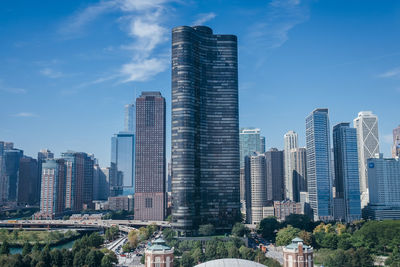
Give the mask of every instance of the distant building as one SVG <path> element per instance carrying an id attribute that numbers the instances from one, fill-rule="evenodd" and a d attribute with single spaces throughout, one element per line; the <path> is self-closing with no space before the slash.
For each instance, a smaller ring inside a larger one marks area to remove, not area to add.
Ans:
<path id="1" fill-rule="evenodd" d="M 368 183 L 370 195 L 370 200 L 369 204 L 365 209 L 368 218 L 377 220 L 392 219 L 400 219 L 400 160 L 391 158 L 383 158 L 382 154 L 379 154 L 379 156 L 374 158 L 368 159 Z"/>
<path id="2" fill-rule="evenodd" d="M 393 158 L 400 157 L 400 124 L 398 127 L 393 130 L 393 141 L 392 156 Z"/>
<path id="3" fill-rule="evenodd" d="M 25 156 L 20 159 L 19 175 L 18 184 L 18 203 L 21 205 L 35 205 L 39 204 L 40 198 L 40 190 L 38 190 L 38 184 L 40 184 L 38 172 L 38 165 L 37 160 L 30 157 Z"/>
<path id="4" fill-rule="evenodd" d="M 68 151 L 61 154 L 62 158 L 65 160 L 66 168 L 66 173 L 65 208 L 74 211 L 82 211 L 82 210 L 94 208 L 93 199 L 93 183 L 94 159 L 86 153 L 80 152 Z"/>
<path id="5" fill-rule="evenodd" d="M 335 182 L 336 194 L 334 204 L 334 216 L 336 220 L 344 220 L 348 222 L 361 219 L 361 209 L 358 164 L 357 135 L 356 129 L 350 127 L 350 123 L 339 123 L 333 127 L 333 142 L 334 156 L 335 178 Z"/>
<path id="6" fill-rule="evenodd" d="M 136 175 L 134 206 L 135 204 L 134 215 L 136 220 L 164 220 L 166 212 L 166 131 L 166 108 L 165 99 L 160 92 L 142 92 L 141 96 L 136 99 L 136 148 L 136 161 L 135 165 Z"/>
<path id="7" fill-rule="evenodd" d="M 109 183 L 109 170 L 106 168 L 100 168 L 99 164 L 94 164 L 93 181 L 93 199 L 96 200 L 105 200 L 108 198 L 110 190 Z"/>
<path id="8" fill-rule="evenodd" d="M 267 191 L 266 168 L 266 159 L 264 154 L 254 153 L 249 156 L 245 156 L 245 169 L 248 169 L 249 174 L 248 187 L 248 198 L 249 198 L 246 202 L 247 205 L 246 212 L 247 219 L 249 223 L 254 224 L 259 223 L 263 218 L 263 208 L 267 203 Z"/>
<path id="9" fill-rule="evenodd" d="M 284 182 L 285 189 L 284 194 L 286 199 L 295 200 L 296 196 L 295 197 L 295 193 L 293 177 L 292 166 L 293 164 L 291 160 L 291 150 L 294 149 L 298 148 L 298 137 L 297 133 L 293 131 L 288 131 L 284 136 L 284 173 L 285 177 Z"/>
<path id="10" fill-rule="evenodd" d="M 57 216 L 61 214 L 65 209 L 65 196 L 66 174 L 66 165 L 63 159 L 54 160 L 56 159 L 46 159 L 42 164 L 41 186 L 40 209 L 39 214 L 34 215 L 39 219 L 53 219 Z"/>
<path id="11" fill-rule="evenodd" d="M 41 183 L 42 167 L 42 163 L 47 159 L 54 159 L 54 153 L 53 153 L 48 149 L 43 149 L 39 151 L 37 155 L 38 173 L 39 182 L 37 185 L 37 190 L 39 193 L 40 195 L 41 187 Z"/>
<path id="12" fill-rule="evenodd" d="M 292 214 L 300 214 L 309 216 L 311 215 L 310 213 L 311 211 L 308 203 L 296 202 L 290 200 L 287 200 L 283 201 L 274 201 L 274 216 L 280 221 L 284 221 L 288 215 Z"/>
<path id="13" fill-rule="evenodd" d="M 361 208 L 367 205 L 369 201 L 368 178 L 368 173 L 367 160 L 374 157 L 375 155 L 380 153 L 379 150 L 379 142 L 378 121 L 378 117 L 370 111 L 362 111 L 358 113 L 358 117 L 353 120 L 354 126 L 357 131 L 357 142 L 358 152 L 359 168 L 360 182 L 361 204 Z"/>
<path id="14" fill-rule="evenodd" d="M 111 140 L 111 164 L 115 166 L 117 172 L 121 172 L 122 176 L 122 189 L 124 195 L 133 194 L 135 193 L 135 134 L 132 132 L 120 132 L 114 135 Z M 121 185 L 112 183 L 111 185 L 112 189 L 114 186 L 118 187 Z"/>
<path id="15" fill-rule="evenodd" d="M 264 206 L 263 209 L 263 218 L 274 216 L 275 216 L 275 210 L 273 205 L 269 206 Z"/>
<path id="16" fill-rule="evenodd" d="M 136 119 L 135 110 L 135 105 L 133 103 L 125 105 L 125 114 L 124 127 L 124 131 L 127 132 L 135 133 L 136 124 L 135 119 Z"/>
<path id="17" fill-rule="evenodd" d="M 300 194 L 303 192 L 307 192 L 307 177 L 306 154 L 306 148 L 295 148 L 290 150 L 290 154 L 291 168 L 290 172 L 292 173 L 292 178 L 291 178 L 293 185 L 292 184 L 293 190 L 293 200 L 299 203 L 300 199 Z"/>
<path id="18" fill-rule="evenodd" d="M 275 148 L 271 148 L 270 150 L 265 153 L 266 167 L 266 174 L 267 200 L 274 201 L 279 201 L 284 200 L 284 176 L 283 155 L 283 151 L 279 151 L 279 150 Z"/>
<path id="19" fill-rule="evenodd" d="M 109 210 L 117 211 L 122 210 L 129 211 L 133 211 L 134 207 L 134 203 L 133 196 L 129 195 L 127 196 L 123 196 L 109 197 L 108 200 L 108 206 Z"/>
<path id="20" fill-rule="evenodd" d="M 18 182 L 19 176 L 20 160 L 23 156 L 23 151 L 18 149 L 13 148 L 13 144 L 9 143 L 1 142 L 0 145 L 3 148 L 0 148 L 0 152 L 2 152 L 1 159 L 0 180 L 0 203 L 10 202 L 17 203 L 18 193 Z"/>
<path id="21" fill-rule="evenodd" d="M 298 238 L 293 239 L 291 244 L 288 245 L 283 248 L 283 253 L 284 263 L 283 267 L 310 267 L 314 266 L 313 257 L 313 248 L 304 244 L 302 239 Z"/>
<path id="22" fill-rule="evenodd" d="M 148 267 L 173 267 L 174 265 L 174 248 L 170 248 L 163 239 L 159 238 L 152 242 L 151 246 L 148 246 L 145 251 L 145 266 Z"/>

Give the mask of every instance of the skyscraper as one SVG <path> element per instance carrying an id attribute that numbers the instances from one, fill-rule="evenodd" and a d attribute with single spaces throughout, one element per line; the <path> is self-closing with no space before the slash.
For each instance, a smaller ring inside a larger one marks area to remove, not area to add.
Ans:
<path id="1" fill-rule="evenodd" d="M 66 180 L 65 207 L 74 211 L 79 211 L 87 209 L 93 208 L 93 181 L 94 159 L 86 153 L 80 152 L 68 151 L 61 154 L 61 155 L 65 162 L 66 166 Z"/>
<path id="2" fill-rule="evenodd" d="M 249 170 L 249 186 L 248 184 L 249 192 L 249 201 L 246 201 L 247 205 L 246 215 L 249 223 L 254 224 L 259 223 L 263 218 L 263 207 L 267 205 L 267 190 L 266 167 L 266 159 L 264 154 L 253 153 L 249 156 L 245 156 L 245 165 L 249 165 L 244 168 Z"/>
<path id="3" fill-rule="evenodd" d="M 96 200 L 107 200 L 110 191 L 109 182 L 109 174 L 107 169 L 105 168 L 100 168 L 100 166 L 96 163 L 94 164 L 93 177 L 93 199 Z M 106 174 L 105 172 L 107 172 L 107 176 Z"/>
<path id="4" fill-rule="evenodd" d="M 310 205 L 313 210 L 315 220 L 328 220 L 332 219 L 332 180 L 330 168 L 331 167 L 330 158 L 331 149 L 330 140 L 330 130 L 328 113 L 328 109 L 315 109 L 306 119 L 306 133 L 307 165 L 307 186 Z"/>
<path id="5" fill-rule="evenodd" d="M 164 220 L 166 209 L 166 128 L 166 108 L 165 101 L 160 92 L 142 92 L 141 96 L 136 99 L 136 128 L 137 132 L 136 137 L 136 162 L 135 166 L 136 172 L 136 177 L 134 201 L 134 215 L 136 220 Z"/>
<path id="6" fill-rule="evenodd" d="M 400 157 L 400 124 L 398 127 L 393 130 L 393 141 L 392 156 L 393 158 Z"/>
<path id="7" fill-rule="evenodd" d="M 191 234 L 197 231 L 199 225 L 211 223 L 218 229 L 231 229 L 234 223 L 240 220 L 240 205 L 239 184 L 240 166 L 239 143 L 238 83 L 237 46 L 237 37 L 233 35 L 214 35 L 211 28 L 203 26 L 192 27 L 182 26 L 173 29 L 172 34 L 172 169 L 173 224 L 180 232 Z"/>
<path id="8" fill-rule="evenodd" d="M 64 159 L 48 159 L 42 162 L 41 188 L 40 207 L 41 218 L 53 218 L 58 215 L 62 213 L 65 209 L 66 177 L 66 167 Z"/>
<path id="9" fill-rule="evenodd" d="M 287 199 L 294 200 L 295 196 L 294 195 L 293 181 L 292 164 L 290 157 L 291 149 L 296 149 L 298 146 L 298 137 L 297 133 L 293 131 L 288 131 L 284 136 L 284 172 L 285 178 L 284 182 L 285 188 L 285 198 Z"/>
<path id="10" fill-rule="evenodd" d="M 266 165 L 266 172 L 267 194 L 267 200 L 274 201 L 280 201 L 284 199 L 284 178 L 283 151 L 279 151 L 279 150 L 275 148 L 271 148 L 270 150 L 265 153 Z"/>
<path id="11" fill-rule="evenodd" d="M 124 127 L 124 131 L 127 132 L 135 133 L 135 111 L 135 107 L 133 103 L 125 105 L 125 112 Z"/>
<path id="12" fill-rule="evenodd" d="M 23 156 L 23 151 L 18 149 L 13 148 L 12 143 L 8 146 L 3 142 L 2 168 L 0 174 L 0 202 L 17 202 L 18 192 L 18 180 L 19 176 L 20 160 Z"/>
<path id="13" fill-rule="evenodd" d="M 293 187 L 293 200 L 297 202 L 300 202 L 300 196 L 301 192 L 307 192 L 307 180 L 306 157 L 306 149 L 304 148 L 293 148 L 295 149 L 291 149 L 290 154 L 291 168 L 290 172 L 292 173 Z"/>
<path id="14" fill-rule="evenodd" d="M 42 163 L 47 159 L 54 159 L 54 153 L 53 153 L 48 149 L 43 149 L 38 152 L 37 156 L 38 170 L 38 174 L 39 182 L 37 185 L 37 189 L 40 195 L 41 187 L 41 183 L 42 167 Z"/>
<path id="15" fill-rule="evenodd" d="M 389 219 L 393 219 L 400 220 L 400 214 L 400 160 L 392 158 L 383 158 L 382 153 L 372 158 L 368 159 L 368 180 L 370 192 L 370 200 L 369 204 L 366 208 L 367 217 L 378 220 Z"/>
<path id="16" fill-rule="evenodd" d="M 379 154 L 379 146 L 378 123 L 378 117 L 370 111 L 362 111 L 358 113 L 358 117 L 353 120 L 354 126 L 357 131 L 357 142 L 358 150 L 359 170 L 360 180 L 361 202 L 361 206 L 363 207 L 368 204 L 369 200 L 367 166 L 367 160 L 370 158 L 374 158 L 376 154 Z"/>
<path id="17" fill-rule="evenodd" d="M 40 197 L 40 190 L 38 190 L 38 184 L 40 184 L 38 170 L 38 165 L 37 160 L 30 157 L 25 156 L 20 159 L 19 175 L 18 184 L 18 203 L 22 205 L 34 205 L 39 203 Z"/>
<path id="18" fill-rule="evenodd" d="M 135 136 L 133 132 L 120 132 L 117 134 L 115 134 L 111 141 L 112 148 L 111 149 L 111 164 L 115 164 L 116 170 L 122 173 L 122 187 L 124 195 L 133 194 L 135 193 Z M 113 184 L 112 186 L 117 186 Z"/>
<path id="19" fill-rule="evenodd" d="M 246 172 L 244 170 L 244 163 L 245 157 L 253 154 L 254 152 L 263 153 L 265 152 L 265 137 L 260 136 L 260 129 L 256 128 L 241 128 L 239 133 L 240 153 L 240 167 L 241 165 L 240 174 L 240 199 L 242 207 L 243 212 L 247 210 L 246 205 L 246 193 L 251 193 L 246 191 L 245 187 L 246 181 L 249 181 L 250 177 L 245 177 Z M 249 172 L 246 173 L 249 175 Z"/>
<path id="20" fill-rule="evenodd" d="M 356 129 L 350 127 L 350 123 L 339 123 L 333 127 L 333 142 L 334 156 L 335 178 L 335 186 L 336 190 L 335 203 L 342 203 L 343 211 L 334 207 L 338 214 L 334 214 L 336 219 L 343 219 L 348 222 L 361 219 L 361 208 L 359 184 L 357 137 Z"/>

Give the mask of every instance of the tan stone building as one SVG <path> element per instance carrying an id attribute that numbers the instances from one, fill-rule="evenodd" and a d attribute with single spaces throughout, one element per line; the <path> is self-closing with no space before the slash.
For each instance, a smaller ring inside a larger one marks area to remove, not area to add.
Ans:
<path id="1" fill-rule="evenodd" d="M 297 237 L 298 238 L 293 239 L 291 244 L 287 245 L 283 250 L 284 262 L 284 267 L 312 267 L 314 266 L 313 257 L 313 248 L 304 244 L 303 245 L 303 240 Z"/>
<path id="2" fill-rule="evenodd" d="M 148 267 L 173 267 L 174 253 L 174 249 L 167 246 L 164 240 L 160 238 L 152 242 L 151 246 L 146 249 L 145 254 L 145 266 Z"/>

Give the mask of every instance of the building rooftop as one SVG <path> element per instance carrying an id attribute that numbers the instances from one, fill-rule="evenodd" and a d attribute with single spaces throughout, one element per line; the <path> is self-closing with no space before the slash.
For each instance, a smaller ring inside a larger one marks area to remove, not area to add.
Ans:
<path id="1" fill-rule="evenodd" d="M 293 239 L 291 244 L 288 245 L 284 248 L 289 249 L 297 249 L 298 247 L 298 243 L 303 243 L 303 249 L 311 249 L 313 248 L 309 246 L 304 244 L 303 242 L 304 242 L 301 238 L 297 237 Z"/>

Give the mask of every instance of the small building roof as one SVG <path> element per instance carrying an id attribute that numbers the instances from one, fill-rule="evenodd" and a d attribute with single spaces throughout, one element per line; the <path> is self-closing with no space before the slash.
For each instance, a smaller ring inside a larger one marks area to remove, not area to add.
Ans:
<path id="1" fill-rule="evenodd" d="M 292 238 L 292 243 L 286 246 L 285 248 L 288 249 L 297 249 L 298 247 L 298 243 L 303 243 L 303 249 L 311 249 L 311 247 L 307 245 L 304 244 L 303 242 L 304 242 L 301 238 L 297 237 L 293 239 Z"/>

